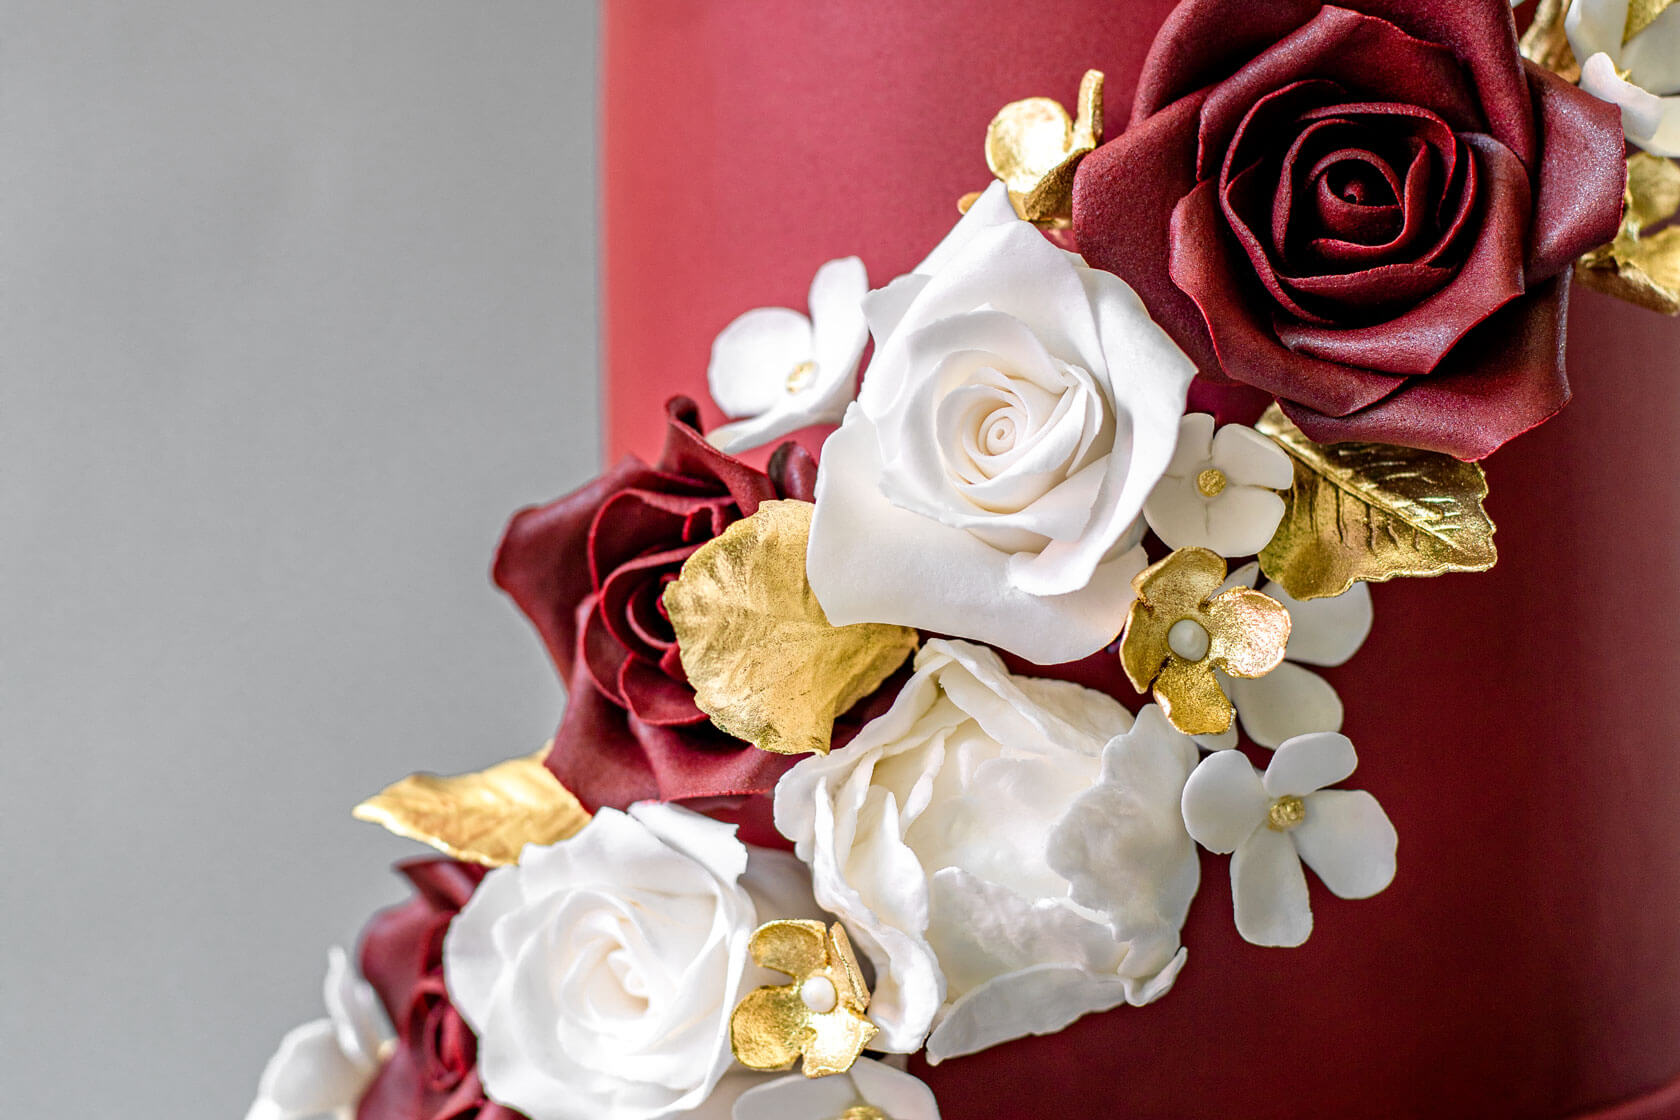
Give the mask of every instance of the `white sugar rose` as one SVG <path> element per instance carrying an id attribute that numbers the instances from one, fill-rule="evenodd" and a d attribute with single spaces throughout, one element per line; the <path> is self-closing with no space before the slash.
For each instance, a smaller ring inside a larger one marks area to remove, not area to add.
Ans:
<path id="1" fill-rule="evenodd" d="M 301 1025 L 286 1035 L 262 1074 L 257 1095 L 245 1120 L 313 1120 L 317 1117 L 352 1120 L 361 1097 L 379 1070 L 379 1050 L 391 1036 L 374 990 L 353 970 L 343 949 L 332 948 L 322 995 L 329 1017 Z"/>
<path id="2" fill-rule="evenodd" d="M 918 652 L 914 672 L 889 711 L 867 725 L 846 749 L 804 759 L 781 779 L 775 793 L 775 822 L 811 867 L 818 903 L 841 918 L 856 945 L 874 965 L 876 978 L 869 1015 L 880 1031 L 874 1044 L 890 1052 L 912 1052 L 926 1039 L 928 1059 L 935 1062 L 1022 1036 L 1055 1032 L 1086 1013 L 1150 1001 L 1169 989 L 1185 956 L 1152 922 L 1141 951 L 1102 913 L 1074 902 L 1069 881 L 1050 864 L 1051 839 L 1085 793 L 1103 779 L 1105 746 L 1131 729 L 1132 718 L 1114 699 L 1072 683 L 1011 675 L 993 651 L 964 642 L 935 639 Z M 1195 753 L 1185 743 L 1176 777 L 1139 790 L 1160 792 L 1140 814 L 1157 823 L 1124 822 L 1133 837 L 1172 835 L 1179 840 L 1142 846 L 1090 836 L 1079 868 L 1093 883 L 1125 881 L 1137 890 L 1175 897 L 1194 870 L 1194 849 L 1183 836 L 1178 800 Z M 1171 901 L 1136 909 L 1154 914 L 1175 909 Z M 1126 869 L 1112 865 L 1134 854 L 1144 861 Z M 1092 816 L 1086 826 L 1100 834 L 1108 822 Z"/>
<path id="3" fill-rule="evenodd" d="M 1654 155 L 1680 158 L 1680 5 L 1645 4 L 1639 20 L 1630 20 L 1630 0 L 1574 0 L 1566 15 L 1565 30 L 1575 57 L 1582 62 L 1581 88 L 1620 107 L 1626 139 Z"/>
<path id="4" fill-rule="evenodd" d="M 678 806 L 644 803 L 623 812 L 602 808 L 576 836 L 550 847 L 527 846 L 518 865 L 491 871 L 450 927 L 444 943 L 444 971 L 450 998 L 479 1038 L 479 1069 L 488 1097 L 538 1120 L 647 1120 L 700 1108 L 732 1065 L 728 1020 L 741 995 L 754 987 L 781 979 L 749 962 L 747 944 L 757 925 L 773 918 L 816 916 L 804 867 L 788 854 L 746 847 L 728 826 Z"/>
<path id="5" fill-rule="evenodd" d="M 1016 217 L 1001 183 L 995 183 L 916 271 L 869 295 L 864 307 L 877 348 L 857 401 L 823 449 L 808 557 L 810 583 L 830 621 L 895 623 L 982 640 L 1044 665 L 1087 657 L 1115 639 L 1133 596 L 1130 579 L 1144 568 L 1140 515 L 1144 501 L 1170 461 L 1194 366 L 1158 327 L 1126 283 L 1048 242 L 1034 227 Z"/>

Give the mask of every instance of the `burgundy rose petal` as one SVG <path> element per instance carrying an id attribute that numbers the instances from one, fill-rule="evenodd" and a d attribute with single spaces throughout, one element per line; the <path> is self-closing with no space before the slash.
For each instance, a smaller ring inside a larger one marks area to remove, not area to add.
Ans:
<path id="1" fill-rule="evenodd" d="M 732 499 L 715 494 L 701 495 L 662 492 L 649 489 L 634 489 L 620 492 L 605 500 L 591 528 L 587 543 L 587 558 L 592 588 L 599 588 L 616 568 L 650 551 L 670 547 L 672 543 L 686 538 L 687 527 L 697 511 L 712 510 L 721 503 L 733 510 Z"/>
<path id="2" fill-rule="evenodd" d="M 1431 377 L 1414 379 L 1404 389 L 1373 407 L 1342 417 L 1328 416 L 1286 401 L 1283 409 L 1310 439 L 1319 442 L 1361 441 L 1383 442 L 1438 451 L 1468 460 L 1484 458 L 1513 438 L 1541 424 L 1562 409 L 1570 397 L 1563 359 L 1569 276 L 1566 272 L 1506 308 L 1467 338 Z"/>
<path id="3" fill-rule="evenodd" d="M 619 685 L 630 715 L 647 723 L 663 727 L 681 727 L 705 722 L 710 718 L 696 705 L 692 688 L 666 675 L 654 664 L 631 657 L 621 666 Z"/>
<path id="4" fill-rule="evenodd" d="M 605 629 L 631 655 L 657 662 L 674 639 L 657 607 L 657 599 L 666 581 L 662 577 L 679 570 L 684 561 L 698 549 L 699 545 L 681 545 L 676 548 L 650 553 L 623 564 L 610 572 L 598 593 L 599 612 Z"/>
<path id="5" fill-rule="evenodd" d="M 1533 229 L 1527 276 L 1530 284 L 1555 275 L 1569 267 L 1578 256 L 1615 238 L 1620 226 L 1627 171 L 1619 108 L 1586 93 L 1543 69 L 1528 63 L 1528 77 L 1541 123 L 1543 151 L 1537 181 Z"/>
<path id="6" fill-rule="evenodd" d="M 1385 374 L 1326 362 L 1285 348 L 1275 337 L 1271 323 L 1260 320 L 1250 305 L 1254 293 L 1231 282 L 1246 264 L 1229 240 L 1217 199 L 1217 183 L 1209 180 L 1188 193 L 1172 214 L 1168 260 L 1171 279 L 1195 301 L 1214 340 L 1228 376 L 1282 397 L 1308 402 L 1311 407 L 1328 414 L 1341 415 L 1371 405 L 1400 387 L 1402 379 Z"/>
<path id="7" fill-rule="evenodd" d="M 1524 293 L 1523 267 L 1531 205 L 1527 173 L 1512 153 L 1490 137 L 1467 133 L 1463 138 L 1481 167 L 1483 225 L 1467 260 L 1443 289 L 1394 318 L 1376 325 L 1342 328 L 1279 320 L 1276 324 L 1277 337 L 1294 352 L 1345 365 L 1403 375 L 1429 374 L 1464 336 L 1498 309 Z M 1410 281 L 1396 274 L 1395 282 Z"/>
<path id="8" fill-rule="evenodd" d="M 659 800 L 685 800 L 704 797 L 765 794 L 773 790 L 776 782 L 798 759 L 761 750 L 717 732 L 710 749 L 696 745 L 694 730 L 685 731 L 647 724 L 632 718 L 629 723 L 655 779 Z"/>
<path id="9" fill-rule="evenodd" d="M 520 510 L 510 521 L 493 562 L 492 577 L 497 586 L 507 593 L 538 631 L 563 678 L 570 675 L 576 645 L 575 604 L 593 589 L 587 564 L 583 560 L 590 530 L 600 507 L 616 492 L 645 482 L 655 473 L 635 458 L 626 458 L 593 482 L 549 504 Z"/>
<path id="10" fill-rule="evenodd" d="M 578 666 L 582 673 L 574 673 L 572 684 L 585 679 L 595 691 L 617 706 L 623 707 L 627 702 L 620 691 L 620 677 L 624 663 L 631 658 L 631 654 L 613 634 L 607 622 L 598 596 L 590 596 L 579 607 L 580 628 Z M 577 696 L 571 695 L 568 700 L 575 703 Z"/>
<path id="11" fill-rule="evenodd" d="M 767 473 L 779 498 L 814 502 L 818 465 L 816 460 L 806 448 L 796 442 L 788 441 L 777 446 L 770 456 L 767 466 Z"/>
<path id="12" fill-rule="evenodd" d="M 1461 65 L 1451 51 L 1408 35 L 1391 23 L 1339 7 L 1325 6 L 1305 25 L 1266 49 L 1211 91 L 1201 113 L 1198 154 L 1198 178 L 1212 178 L 1250 108 L 1270 92 L 1306 79 L 1326 80 L 1351 90 L 1431 110 L 1460 131 L 1481 131 L 1486 125 Z M 1344 100 L 1364 100 L 1357 95 Z"/>
<path id="13" fill-rule="evenodd" d="M 1133 126 L 1086 157 L 1077 168 L 1074 187 L 1074 227 L 1079 251 L 1092 266 L 1114 273 L 1134 289 L 1154 319 L 1210 380 L 1225 381 L 1212 341 L 1196 303 L 1172 281 L 1162 266 L 1168 255 L 1171 215 L 1177 202 L 1195 186 L 1196 124 L 1201 95 L 1194 95 Z"/>
<path id="14" fill-rule="evenodd" d="M 678 396 L 667 402 L 668 425 L 665 445 L 657 465 L 660 470 L 680 476 L 716 479 L 733 498 L 744 516 L 751 516 L 759 502 L 777 497 L 769 480 L 762 472 L 712 446 L 701 433 L 698 405 L 690 398 Z"/>
<path id="15" fill-rule="evenodd" d="M 1143 64 L 1134 98 L 1130 127 L 1134 127 L 1178 101 L 1228 77 L 1257 55 L 1314 18 L 1324 6 L 1317 0 L 1269 0 L 1265 4 L 1246 0 L 1226 4 L 1223 0 L 1182 0 L 1171 10 L 1154 40 Z"/>
<path id="16" fill-rule="evenodd" d="M 622 809 L 639 800 L 660 799 L 660 789 L 640 741 L 630 729 L 628 714 L 599 691 L 585 666 L 579 664 L 569 683 L 569 696 L 554 743 L 544 761 L 548 769 L 591 813 L 604 806 Z"/>

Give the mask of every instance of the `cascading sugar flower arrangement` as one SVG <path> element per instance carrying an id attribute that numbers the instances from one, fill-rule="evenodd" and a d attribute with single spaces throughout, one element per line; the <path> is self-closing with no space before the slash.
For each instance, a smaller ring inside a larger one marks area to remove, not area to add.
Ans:
<path id="1" fill-rule="evenodd" d="M 1519 57 L 1506 0 L 1467 0 L 1424 21 L 1392 3 L 1294 4 L 1264 36 L 1239 0 L 1184 0 L 1152 49 L 1132 128 L 1103 143 L 1101 73 L 1080 80 L 1077 116 L 1044 97 L 1006 105 L 985 135 L 985 159 L 1002 181 L 964 197 L 952 231 L 910 272 L 872 290 L 859 257 L 814 262 L 808 313 L 764 306 L 721 324 L 705 374 L 727 423 L 706 433 L 695 401 L 670 400 L 660 458 L 626 460 L 571 494 L 513 517 L 493 574 L 532 622 L 570 693 L 554 741 L 470 775 L 406 777 L 355 811 L 450 857 L 403 865 L 416 895 L 369 927 L 358 974 L 334 955 L 324 1019 L 290 1034 L 264 1077 L 251 1120 L 303 1120 L 310 1110 L 362 1120 L 938 1119 L 934 1095 L 896 1056 L 937 1063 L 1164 999 L 1218 938 L 1192 918 L 1204 870 L 1226 853 L 1236 931 L 1253 946 L 1298 946 L 1400 874 L 1397 828 L 1370 792 L 1337 788 L 1357 764 L 1333 674 L 1371 633 L 1374 582 L 1488 569 L 1496 561 L 1480 458 L 1562 407 L 1561 280 L 1575 260 L 1658 292 L 1669 173 L 1637 158 L 1629 187 L 1620 129 L 1662 151 L 1677 7 L 1635 21 L 1630 6 L 1575 0 L 1568 33 L 1589 56 L 1585 88 L 1618 96 L 1622 113 Z M 1369 720 L 1357 725 L 1373 788 L 1392 782 L 1399 737 Z M 1245 19 L 1249 38 L 1205 67 L 1192 46 Z M 1310 905 L 1305 865 L 1334 896 Z M 749 462 L 753 447 L 801 433 Z"/>

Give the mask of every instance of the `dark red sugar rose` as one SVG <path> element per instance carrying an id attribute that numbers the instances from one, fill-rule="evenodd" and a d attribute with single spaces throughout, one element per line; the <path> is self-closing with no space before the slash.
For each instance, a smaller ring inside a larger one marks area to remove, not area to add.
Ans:
<path id="1" fill-rule="evenodd" d="M 471 896 L 485 873 L 484 868 L 442 859 L 408 861 L 398 867 L 416 889 L 414 899 L 376 915 L 364 933 L 360 952 L 362 973 L 375 990 L 396 1031 L 396 1045 L 358 1107 L 357 1120 L 525 1120 L 522 1114 L 486 1099 L 477 1070 L 477 1040 L 448 998 L 442 972 L 442 943 L 449 924 Z"/>
<path id="2" fill-rule="evenodd" d="M 764 793 L 794 760 L 759 750 L 717 731 L 697 706 L 682 669 L 672 629 L 659 600 L 690 554 L 767 500 L 813 498 L 816 466 L 809 454 L 791 442 L 776 449 L 766 474 L 716 449 L 702 437 L 695 402 L 679 397 L 669 402 L 666 446 L 654 467 L 631 456 L 582 489 L 544 506 L 521 511 L 511 521 L 494 564 L 494 581 L 510 595 L 538 629 L 568 689 L 567 706 L 547 762 L 550 769 L 592 811 L 604 805 L 622 809 L 638 799 L 681 800 Z"/>
<path id="3" fill-rule="evenodd" d="M 1074 219 L 1079 248 L 1089 261 L 1126 279 L 1209 380 L 1244 383 L 1273 394 L 1310 439 L 1373 440 L 1479 458 L 1554 414 L 1570 397 L 1561 356 L 1568 271 L 1576 256 L 1613 238 L 1619 224 L 1625 168 L 1618 110 L 1520 60 L 1508 0 L 1350 0 L 1338 7 L 1311 0 L 1185 0 L 1169 15 L 1144 65 L 1128 130 L 1087 157 L 1076 173 Z"/>

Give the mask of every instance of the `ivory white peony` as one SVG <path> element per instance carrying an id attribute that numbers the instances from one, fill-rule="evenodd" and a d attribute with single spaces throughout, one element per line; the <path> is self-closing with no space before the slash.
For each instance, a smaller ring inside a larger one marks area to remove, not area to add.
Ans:
<path id="1" fill-rule="evenodd" d="M 808 557 L 810 583 L 830 621 L 896 623 L 981 640 L 1045 665 L 1088 656 L 1115 639 L 1133 595 L 1130 580 L 1146 563 L 1139 543 L 1143 503 L 1170 460 L 1194 367 L 1154 322 L 1127 284 L 1048 242 L 1034 226 L 1017 219 L 1001 183 L 994 183 L 922 265 L 867 298 L 864 309 L 877 347 L 858 399 L 823 449 Z"/>
<path id="2" fill-rule="evenodd" d="M 488 1096 L 537 1120 L 649 1120 L 702 1107 L 732 1065 L 728 1020 L 739 998 L 753 987 L 786 979 L 751 964 L 746 946 L 754 929 L 766 919 L 816 917 L 804 868 L 788 854 L 748 848 L 734 836 L 734 828 L 675 805 L 641 803 L 627 813 L 602 808 L 578 835 L 550 847 L 527 846 L 518 865 L 491 872 L 450 927 L 444 946 L 445 977 L 451 999 L 479 1038 L 479 1070 Z"/>
<path id="3" fill-rule="evenodd" d="M 783 777 L 775 792 L 775 823 L 811 867 L 817 902 L 839 916 L 876 971 L 870 1017 L 880 1030 L 875 1043 L 887 1051 L 913 1052 L 925 1039 L 930 1062 L 972 1052 L 1015 1037 L 1058 1031 L 1085 1013 L 1150 1001 L 1169 989 L 1185 957 L 1157 920 L 1136 931 L 1109 924 L 1124 908 L 1097 886 L 1082 904 L 1051 862 L 1051 847 L 1092 884 L 1123 882 L 1141 895 L 1134 912 L 1182 916 L 1185 879 L 1194 891 L 1195 857 L 1179 816 L 1179 792 L 1195 758 L 1186 740 L 1159 768 L 1177 775 L 1136 786 L 1132 818 L 1079 811 L 1081 798 L 1102 781 L 1124 781 L 1125 764 L 1105 765 L 1105 748 L 1132 729 L 1132 717 L 1113 698 L 1071 683 L 1011 675 L 993 650 L 936 638 L 917 654 L 914 673 L 889 711 L 870 723 L 845 749 L 804 759 Z"/>
<path id="4" fill-rule="evenodd" d="M 1574 0 L 1565 16 L 1565 30 L 1574 55 L 1582 63 L 1581 88 L 1620 107 L 1627 140 L 1655 155 L 1680 158 L 1680 6 L 1668 5 L 1656 17 L 1629 37 L 1629 0 Z"/>
<path id="5" fill-rule="evenodd" d="M 323 997 L 329 1017 L 301 1025 L 287 1034 L 262 1073 L 257 1096 L 245 1120 L 313 1120 L 318 1117 L 353 1120 L 360 1099 L 379 1070 L 379 1049 L 390 1035 L 373 989 L 351 968 L 344 950 L 334 947 L 330 952 Z"/>

